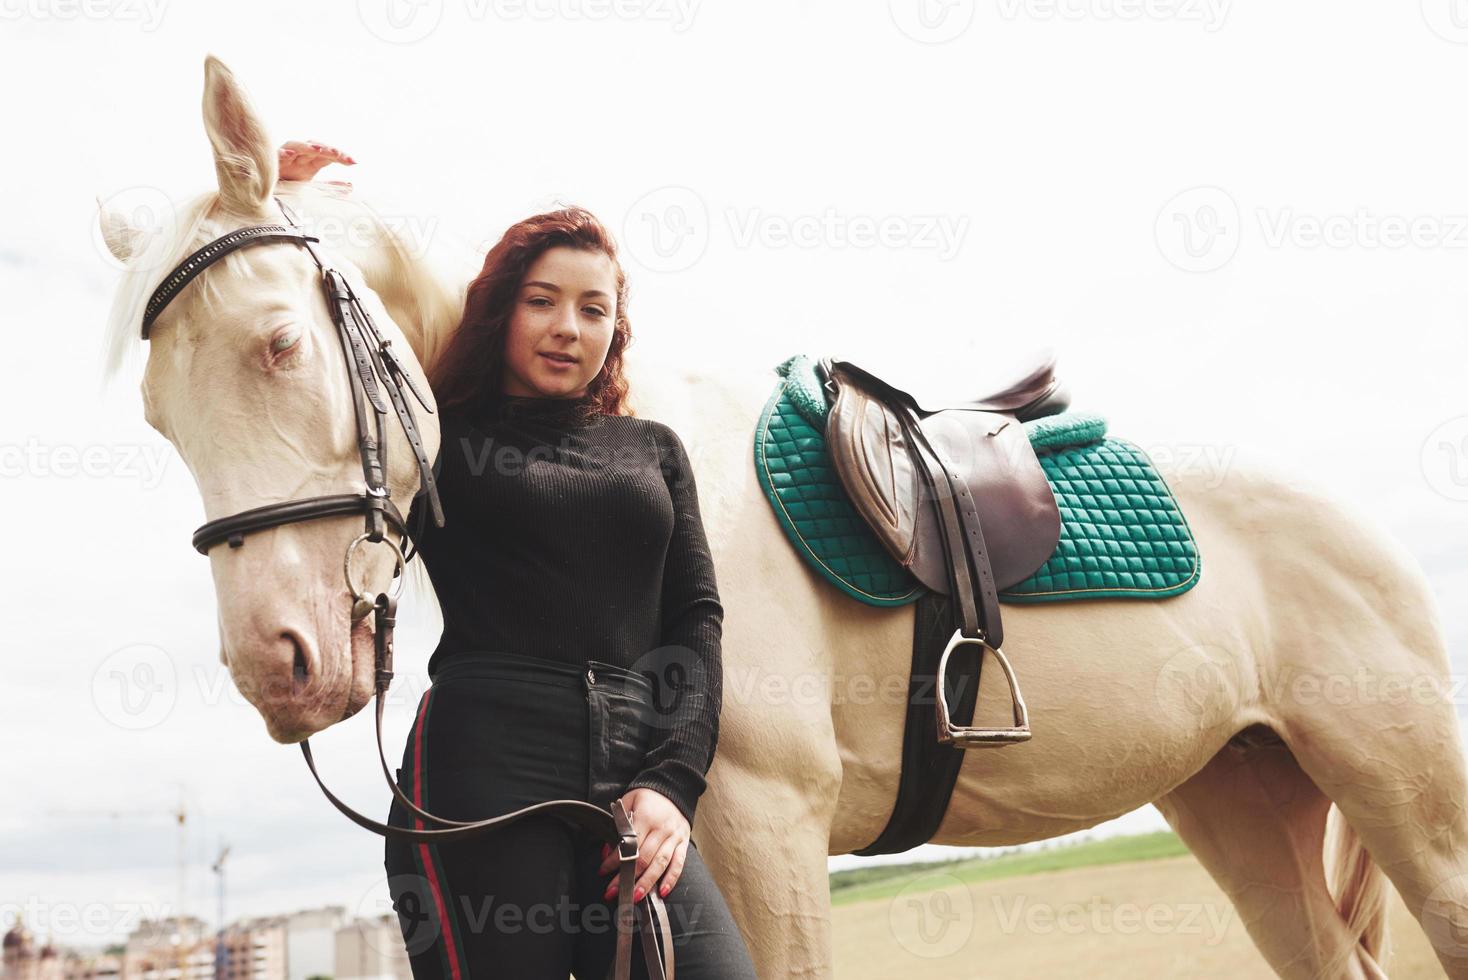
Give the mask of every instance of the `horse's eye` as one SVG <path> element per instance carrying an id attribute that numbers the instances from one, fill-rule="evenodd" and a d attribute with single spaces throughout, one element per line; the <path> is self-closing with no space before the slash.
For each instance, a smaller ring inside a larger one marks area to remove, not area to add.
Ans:
<path id="1" fill-rule="evenodd" d="M 301 333 L 299 329 L 293 328 L 282 333 L 273 340 L 271 346 L 272 353 L 278 354 L 288 350 L 297 344 L 300 339 Z"/>

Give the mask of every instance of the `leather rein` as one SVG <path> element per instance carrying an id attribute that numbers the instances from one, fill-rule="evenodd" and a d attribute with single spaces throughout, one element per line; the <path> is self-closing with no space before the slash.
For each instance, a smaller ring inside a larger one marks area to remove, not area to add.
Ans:
<path id="1" fill-rule="evenodd" d="M 536 814 L 553 817 L 616 846 L 619 858 L 619 889 L 616 914 L 618 936 L 616 957 L 608 973 L 609 980 L 630 980 L 633 920 L 639 920 L 645 959 L 652 980 L 674 980 L 674 952 L 665 905 L 654 888 L 635 907 L 632 901 L 638 845 L 637 833 L 621 800 L 613 800 L 608 810 L 582 800 L 549 800 L 485 820 L 461 821 L 438 817 L 414 805 L 394 780 L 384 752 L 382 730 L 385 697 L 393 677 L 393 631 L 407 564 L 417 551 L 407 553 L 386 534 L 389 525 L 406 542 L 410 536 L 402 515 L 391 499 L 387 485 L 387 431 L 389 404 L 415 454 L 421 481 L 437 528 L 445 525 L 435 477 L 406 391 L 430 415 L 435 411 L 378 330 L 344 275 L 324 262 L 312 244 L 321 240 L 302 231 L 283 201 L 275 199 L 287 223 L 246 226 L 213 240 L 180 262 L 153 292 L 144 310 L 142 339 L 169 303 L 207 268 L 231 252 L 254 245 L 287 242 L 303 246 L 319 270 L 327 306 L 339 334 L 350 383 L 365 487 L 362 491 L 300 498 L 262 506 L 206 522 L 193 533 L 192 544 L 203 555 L 220 542 L 242 548 L 246 535 L 302 521 L 353 515 L 362 515 L 366 528 L 345 549 L 344 572 L 353 601 L 352 622 L 374 615 L 374 686 L 376 743 L 383 775 L 397 801 L 421 820 L 440 825 L 441 829 L 403 828 L 381 823 L 357 812 L 332 793 L 318 774 L 307 738 L 300 743 L 308 767 L 327 799 L 354 823 L 378 835 L 428 843 L 468 840 Z M 393 553 L 396 569 L 387 590 L 374 596 L 354 583 L 350 563 L 357 549 L 366 543 L 386 545 Z M 369 427 L 368 406 L 375 417 Z"/>

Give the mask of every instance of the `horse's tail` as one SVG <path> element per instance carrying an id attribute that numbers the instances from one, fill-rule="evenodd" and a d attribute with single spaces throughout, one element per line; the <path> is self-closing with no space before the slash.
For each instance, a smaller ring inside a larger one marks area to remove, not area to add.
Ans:
<path id="1" fill-rule="evenodd" d="M 1387 942 L 1387 903 L 1389 895 L 1386 877 L 1362 844 L 1354 830 L 1336 807 L 1332 804 L 1328 824 L 1327 846 L 1330 851 L 1327 875 L 1337 908 L 1349 931 L 1357 938 L 1355 946 L 1377 963 L 1381 963 Z M 1348 955 L 1355 951 L 1351 946 L 1342 951 Z"/>

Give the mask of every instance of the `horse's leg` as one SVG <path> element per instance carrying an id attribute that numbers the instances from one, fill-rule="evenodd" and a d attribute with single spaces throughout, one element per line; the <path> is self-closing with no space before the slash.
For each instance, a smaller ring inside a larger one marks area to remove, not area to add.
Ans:
<path id="1" fill-rule="evenodd" d="M 1157 807 L 1226 894 L 1257 947 L 1274 970 L 1283 978 L 1384 978 L 1368 948 L 1360 944 L 1340 912 L 1327 886 L 1322 852 L 1330 801 L 1306 776 L 1287 747 L 1276 741 L 1242 748 L 1231 743 L 1190 779 L 1155 803 Z M 1380 905 L 1379 891 L 1368 899 Z M 1380 907 L 1368 910 L 1369 915 L 1380 916 Z"/>
<path id="2" fill-rule="evenodd" d="M 1373 674 L 1347 673 L 1326 676 L 1351 680 L 1340 687 L 1343 696 L 1331 697 L 1328 687 L 1292 685 L 1296 696 L 1283 701 L 1288 712 L 1282 732 L 1312 780 L 1333 800 L 1364 843 L 1375 863 L 1386 873 L 1425 932 L 1448 976 L 1468 979 L 1468 793 L 1461 738 L 1454 709 L 1447 696 L 1449 682 L 1446 659 L 1436 639 L 1426 638 L 1422 647 L 1433 654 L 1417 658 L 1388 649 L 1369 659 Z"/>
<path id="3" fill-rule="evenodd" d="M 694 837 L 744 935 L 759 977 L 829 980 L 834 976 L 827 863 L 831 830 L 841 779 L 840 757 L 829 723 L 829 708 L 821 702 L 809 722 L 779 717 L 784 709 L 768 709 L 769 714 L 751 718 L 735 696 L 732 705 L 727 690 L 718 751 L 697 816 Z"/>

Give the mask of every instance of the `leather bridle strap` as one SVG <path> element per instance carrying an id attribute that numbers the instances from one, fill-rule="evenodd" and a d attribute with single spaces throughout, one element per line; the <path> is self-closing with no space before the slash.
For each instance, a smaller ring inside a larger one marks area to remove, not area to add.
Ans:
<path id="1" fill-rule="evenodd" d="M 401 392 L 405 386 L 427 413 L 434 410 L 391 348 L 391 342 L 383 339 L 345 277 L 325 264 L 313 246 L 320 239 L 301 231 L 285 202 L 275 199 L 288 225 L 270 224 L 240 228 L 204 245 L 178 264 L 154 291 L 145 307 L 141 335 L 147 340 L 153 324 L 170 302 L 209 266 L 238 249 L 260 244 L 292 242 L 305 248 L 320 272 L 328 310 L 339 334 L 350 377 L 356 380 L 350 386 L 366 490 L 360 493 L 326 495 L 273 504 L 205 523 L 194 534 L 194 546 L 203 551 L 224 540 L 239 548 L 246 534 L 317 517 L 344 516 L 348 499 L 356 503 L 355 511 L 363 515 L 369 540 L 380 542 L 389 523 L 409 542 L 404 523 L 390 499 L 387 484 L 385 418 L 390 410 L 396 414 L 414 454 L 428 505 L 419 518 L 420 528 L 430 514 L 439 528 L 445 524 L 436 481 L 412 408 Z M 370 424 L 365 402 L 369 402 L 376 414 Z M 411 542 L 404 561 L 416 553 Z M 383 402 L 382 391 L 386 391 L 391 408 Z"/>
<path id="2" fill-rule="evenodd" d="M 291 227 L 274 224 L 245 227 L 218 238 L 197 250 L 177 265 L 171 273 L 155 290 L 145 308 L 142 323 L 142 339 L 149 339 L 149 332 L 153 323 L 172 299 L 209 266 L 231 252 L 251 245 L 280 241 L 294 241 L 307 246 L 312 242 L 319 242 L 319 238 L 304 234 L 292 223 Z"/>
<path id="3" fill-rule="evenodd" d="M 208 522 L 195 531 L 192 540 L 194 548 L 206 556 L 212 546 L 227 541 L 231 547 L 240 547 L 246 534 L 294 523 L 326 517 L 360 515 L 366 507 L 378 505 L 363 500 L 367 493 L 346 493 L 294 500 L 262 506 Z M 386 521 L 403 536 L 407 536 L 406 524 L 398 508 L 388 498 L 379 498 Z"/>
<path id="4" fill-rule="evenodd" d="M 417 461 L 421 480 L 428 491 L 428 505 L 437 526 L 443 526 L 444 518 L 432 468 L 411 406 L 401 394 L 405 385 L 426 412 L 434 412 L 426 398 L 391 349 L 391 342 L 383 339 L 346 278 L 337 270 L 326 266 L 309 240 L 301 242 L 321 273 L 327 305 L 340 334 L 349 374 L 360 382 L 352 388 L 362 462 L 369 493 L 386 499 L 387 445 L 383 429 L 389 408 L 383 402 L 381 393 L 384 389 Z M 371 540 L 380 541 L 382 529 L 380 512 L 367 510 Z M 364 396 L 376 413 L 375 436 L 367 430 Z M 293 228 L 297 225 L 285 204 L 277 199 L 277 203 Z"/>

